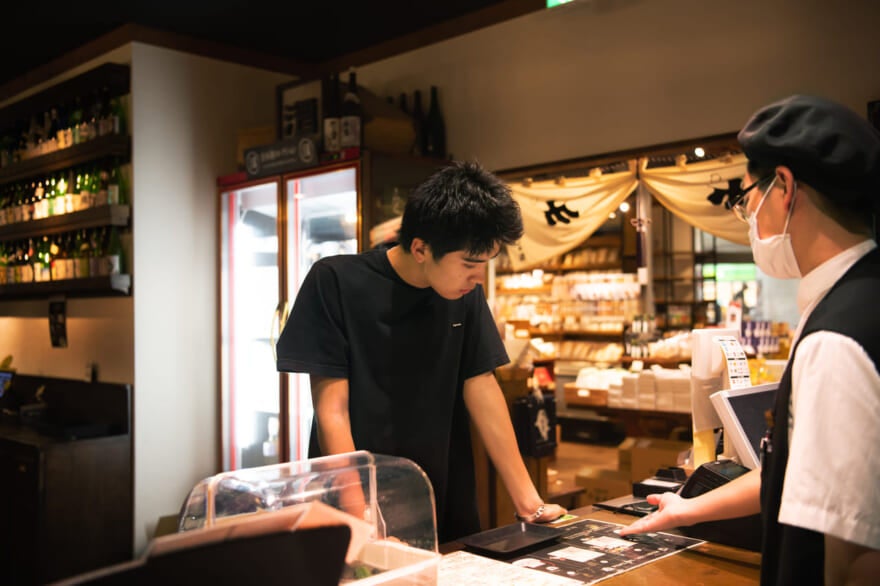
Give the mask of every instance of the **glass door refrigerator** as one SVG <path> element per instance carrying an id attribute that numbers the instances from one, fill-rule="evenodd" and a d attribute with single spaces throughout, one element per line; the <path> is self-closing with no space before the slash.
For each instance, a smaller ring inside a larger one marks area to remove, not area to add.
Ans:
<path id="1" fill-rule="evenodd" d="M 312 409 L 308 375 L 277 373 L 275 362 L 275 344 L 302 280 L 313 263 L 324 256 L 360 251 L 359 160 L 248 182 L 243 173 L 219 178 L 220 254 L 220 383 L 222 470 L 231 470 L 306 458 Z"/>
<path id="2" fill-rule="evenodd" d="M 218 178 L 220 263 L 219 306 L 219 377 L 221 470 L 232 470 L 307 458 L 309 432 L 313 413 L 308 375 L 277 373 L 274 347 L 304 277 L 314 262 L 325 256 L 362 251 L 389 231 L 386 227 L 401 214 L 409 191 L 445 163 L 441 160 L 407 155 L 395 155 L 363 150 L 358 158 L 250 181 L 243 172 Z"/>

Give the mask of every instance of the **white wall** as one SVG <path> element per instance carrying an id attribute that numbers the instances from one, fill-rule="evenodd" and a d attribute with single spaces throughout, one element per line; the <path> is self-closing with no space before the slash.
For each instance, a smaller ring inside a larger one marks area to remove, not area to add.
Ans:
<path id="1" fill-rule="evenodd" d="M 382 97 L 421 88 L 424 100 L 430 84 L 438 85 L 447 128 L 449 150 L 457 158 L 475 158 L 493 170 L 580 157 L 736 131 L 761 104 L 794 92 L 818 93 L 844 102 L 864 115 L 867 101 L 880 98 L 880 4 L 874 0 L 778 0 L 770 3 L 762 0 L 580 0 L 575 3 L 527 15 L 358 69 L 358 81 Z"/>
<path id="2" fill-rule="evenodd" d="M 216 177 L 235 170 L 236 130 L 273 123 L 275 87 L 291 77 L 137 43 L 132 48 L 134 273 L 135 295 L 134 320 L 135 358 L 135 528 L 136 552 L 144 546 L 160 515 L 176 514 L 186 494 L 199 479 L 217 472 L 218 409 L 217 208 Z"/>

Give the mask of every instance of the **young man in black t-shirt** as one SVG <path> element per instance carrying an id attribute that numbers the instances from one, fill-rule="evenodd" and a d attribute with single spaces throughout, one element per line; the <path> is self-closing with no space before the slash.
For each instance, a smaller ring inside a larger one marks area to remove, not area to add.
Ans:
<path id="1" fill-rule="evenodd" d="M 520 239 L 523 229 L 519 208 L 503 183 L 474 163 L 455 163 L 438 171 L 416 189 L 408 201 L 402 219 L 398 245 L 389 249 L 325 258 L 315 264 L 304 281 L 277 345 L 277 367 L 282 371 L 309 373 L 315 414 L 309 457 L 363 450 L 411 459 L 425 471 L 435 491 L 439 538 L 442 543 L 479 531 L 469 423 L 471 417 L 521 519 L 539 523 L 553 520 L 565 512 L 560 506 L 543 503 L 521 459 L 504 397 L 492 371 L 509 360 L 481 289 L 487 263 L 505 245 Z"/>

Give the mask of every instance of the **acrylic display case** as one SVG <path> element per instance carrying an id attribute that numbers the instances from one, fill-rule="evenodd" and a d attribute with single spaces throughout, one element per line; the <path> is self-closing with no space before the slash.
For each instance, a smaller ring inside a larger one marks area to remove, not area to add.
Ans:
<path id="1" fill-rule="evenodd" d="M 351 453 L 227 472 L 203 479 L 192 489 L 185 502 L 179 521 L 179 532 L 196 532 L 264 516 L 318 503 L 317 515 L 332 508 L 335 519 L 348 518 L 352 528 L 352 537 L 339 583 L 351 581 L 361 584 L 436 584 L 439 559 L 433 490 L 425 473 L 410 460 L 358 451 Z"/>

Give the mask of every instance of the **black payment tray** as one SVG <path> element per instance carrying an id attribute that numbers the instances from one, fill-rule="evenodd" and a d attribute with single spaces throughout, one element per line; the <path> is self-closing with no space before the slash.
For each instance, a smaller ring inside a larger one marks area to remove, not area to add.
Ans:
<path id="1" fill-rule="evenodd" d="M 508 556 L 516 553 L 556 539 L 566 533 L 565 529 L 543 525 L 520 522 L 473 534 L 459 539 L 459 541 L 467 547 L 490 556 Z"/>

